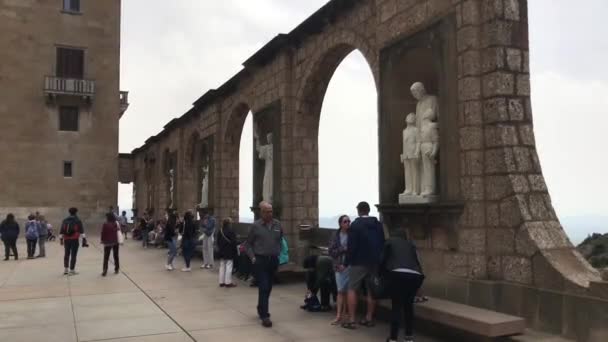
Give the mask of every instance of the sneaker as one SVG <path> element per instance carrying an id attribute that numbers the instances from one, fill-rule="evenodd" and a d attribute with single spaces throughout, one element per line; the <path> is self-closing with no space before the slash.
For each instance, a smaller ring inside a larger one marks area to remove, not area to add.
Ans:
<path id="1" fill-rule="evenodd" d="M 227 285 L 223 283 L 221 283 L 220 282 L 219 287 L 224 287 Z"/>
<path id="2" fill-rule="evenodd" d="M 74 270 L 70 270 L 69 275 L 76 275 L 79 273 Z"/>
<path id="3" fill-rule="evenodd" d="M 103 271 L 101 275 L 103 276 L 101 277 L 106 277 L 107 273 L 107 271 Z"/>
<path id="4" fill-rule="evenodd" d="M 272 321 L 268 318 L 264 318 L 266 319 L 262 319 L 262 326 L 266 328 L 271 328 L 273 324 L 272 325 Z"/>
<path id="5" fill-rule="evenodd" d="M 118 269 L 114 271 L 114 274 L 119 274 L 120 271 Z"/>
<path id="6" fill-rule="evenodd" d="M 199 267 L 202 269 L 206 269 L 207 267 L 208 266 L 204 264 Z"/>
<path id="7" fill-rule="evenodd" d="M 64 270 L 64 273 L 62 274 L 67 275 L 69 274 L 69 271 L 66 267 Z"/>
<path id="8" fill-rule="evenodd" d="M 228 284 L 226 284 L 225 287 L 228 288 L 233 288 L 237 286 L 236 284 L 232 283 Z"/>
<path id="9" fill-rule="evenodd" d="M 174 270 L 173 266 L 171 265 L 165 265 L 165 268 L 170 271 Z"/>
<path id="10" fill-rule="evenodd" d="M 185 272 L 191 272 L 191 268 L 187 267 L 185 268 L 184 268 L 180 271 Z"/>

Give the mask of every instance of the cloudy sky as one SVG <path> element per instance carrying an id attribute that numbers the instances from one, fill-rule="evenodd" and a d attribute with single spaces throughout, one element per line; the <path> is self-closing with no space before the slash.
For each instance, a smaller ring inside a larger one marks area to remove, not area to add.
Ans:
<path id="1" fill-rule="evenodd" d="M 130 91 L 131 106 L 121 121 L 120 152 L 128 152 L 142 144 L 150 136 L 158 133 L 166 122 L 184 113 L 198 97 L 210 88 L 216 88 L 241 69 L 241 63 L 277 34 L 289 31 L 324 4 L 326 0 L 289 1 L 285 0 L 225 0 L 221 1 L 175 0 L 170 2 L 157 0 L 123 0 L 121 89 Z M 533 107 L 536 138 L 544 173 L 557 211 L 560 216 L 605 215 L 608 208 L 605 198 L 608 188 L 604 175 L 608 169 L 605 149 L 608 145 L 608 65 L 608 41 L 604 38 L 608 30 L 608 23 L 604 17 L 608 10 L 608 1 L 529 0 Z M 377 204 L 377 169 L 372 167 L 377 159 L 376 144 L 376 95 L 371 74 L 365 60 L 355 51 L 340 66 L 331 82 L 323 107 L 320 134 L 320 198 L 321 216 L 333 216 L 343 213 L 352 213 L 355 200 L 364 199 Z M 355 152 L 364 149 L 372 161 L 369 169 L 354 172 L 346 166 L 358 157 Z M 120 186 L 119 205 L 124 208 L 131 207 L 131 189 L 127 186 Z M 241 177 L 241 188 L 250 189 L 250 177 Z M 250 124 L 246 124 L 243 140 L 250 143 Z M 252 156 L 242 152 L 242 163 L 247 167 Z M 247 213 L 248 201 L 243 200 L 241 214 Z M 250 192 L 242 189 L 241 198 L 251 198 Z M 252 151 L 250 146 L 243 146 L 243 151 Z M 363 184 L 357 183 L 356 179 L 368 180 Z"/>

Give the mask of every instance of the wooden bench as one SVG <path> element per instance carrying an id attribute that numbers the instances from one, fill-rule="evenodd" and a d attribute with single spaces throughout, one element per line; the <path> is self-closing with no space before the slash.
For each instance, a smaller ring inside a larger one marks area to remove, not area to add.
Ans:
<path id="1" fill-rule="evenodd" d="M 525 320 L 522 318 L 484 309 L 440 299 L 430 298 L 428 302 L 417 304 L 415 309 L 417 319 L 424 320 L 450 327 L 480 336 L 492 338 L 511 336 L 524 333 L 525 327 Z M 388 305 L 390 308 L 390 301 Z"/>

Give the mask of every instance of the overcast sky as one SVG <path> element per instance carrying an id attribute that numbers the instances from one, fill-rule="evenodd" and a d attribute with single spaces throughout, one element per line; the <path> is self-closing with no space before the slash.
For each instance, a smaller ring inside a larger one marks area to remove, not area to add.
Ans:
<path id="1" fill-rule="evenodd" d="M 288 32 L 324 4 L 326 0 L 291 1 L 283 0 L 234 0 L 212 1 L 188 0 L 123 0 L 121 89 L 130 91 L 131 106 L 121 121 L 120 150 L 126 153 L 141 145 L 149 136 L 157 134 L 168 121 L 183 114 L 197 98 L 210 88 L 216 88 L 240 70 L 241 63 L 277 34 Z M 608 42 L 605 38 L 608 28 L 605 16 L 608 11 L 608 0 L 586 0 L 579 2 L 568 0 L 529 0 L 532 97 L 536 138 L 544 173 L 557 211 L 560 216 L 605 215 L 608 208 L 606 197 L 608 187 L 605 177 L 608 166 L 605 149 L 608 145 Z M 356 201 L 364 199 L 377 204 L 376 131 L 376 94 L 370 70 L 360 54 L 354 51 L 340 66 L 330 84 L 322 112 L 320 132 L 320 216 L 333 216 L 343 213 L 352 213 Z M 364 149 L 370 157 L 370 168 L 354 172 L 346 166 L 356 158 L 358 149 Z M 120 186 L 119 205 L 123 208 L 131 208 L 131 191 L 129 186 Z M 251 192 L 242 189 L 242 214 L 246 213 Z M 250 178 L 241 178 L 242 188 L 250 189 Z M 249 165 L 251 157 L 242 152 L 242 164 Z M 245 127 L 244 141 L 250 142 L 250 127 Z M 356 179 L 366 179 L 363 185 Z M 249 145 L 243 151 L 252 151 Z"/>

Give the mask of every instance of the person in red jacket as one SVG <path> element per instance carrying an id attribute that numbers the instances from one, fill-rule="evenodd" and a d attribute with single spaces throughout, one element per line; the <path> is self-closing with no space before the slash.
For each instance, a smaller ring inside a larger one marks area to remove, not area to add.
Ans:
<path id="1" fill-rule="evenodd" d="M 101 243 L 104 247 L 103 268 L 102 276 L 106 276 L 107 272 L 110 253 L 111 250 L 113 253 L 114 266 L 115 274 L 119 274 L 119 245 L 118 234 L 121 233 L 122 235 L 119 224 L 117 223 L 115 215 L 111 212 L 106 214 L 106 222 L 103 224 L 101 232 Z"/>
<path id="2" fill-rule="evenodd" d="M 87 243 L 83 225 L 77 215 L 78 209 L 73 207 L 69 209 L 70 216 L 63 221 L 60 231 L 60 242 L 64 247 L 64 275 L 76 275 L 77 273 L 75 270 L 80 237 L 83 237 L 83 247 L 88 247 L 88 243 Z"/>

